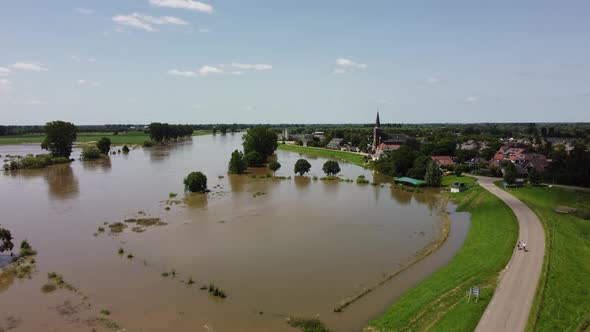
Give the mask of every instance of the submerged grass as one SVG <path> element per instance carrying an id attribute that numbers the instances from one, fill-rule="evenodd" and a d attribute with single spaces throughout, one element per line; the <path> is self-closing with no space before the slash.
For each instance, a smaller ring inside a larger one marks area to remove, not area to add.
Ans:
<path id="1" fill-rule="evenodd" d="M 103 137 L 109 138 L 114 145 L 121 145 L 125 144 L 136 145 L 143 145 L 143 142 L 150 139 L 149 135 L 143 132 L 120 132 L 116 135 L 112 132 L 96 132 L 94 133 L 78 133 L 76 143 L 80 143 L 95 142 L 99 140 Z M 34 143 L 40 143 L 45 139 L 45 135 L 41 134 L 29 134 L 25 135 L 16 135 L 0 136 L 0 145 L 10 145 Z M 193 132 L 193 136 L 206 135 L 211 133 L 211 131 L 205 130 L 197 130 Z"/>
<path id="2" fill-rule="evenodd" d="M 578 210 L 590 210 L 590 193 L 554 187 L 524 187 L 505 189 L 532 209 L 544 225 L 546 239 L 546 249 L 544 266 L 529 320 L 527 331 L 583 331 L 590 326 L 590 260 L 590 223 L 574 213 L 558 213 L 553 210 L 560 206 L 565 206 Z"/>
<path id="3" fill-rule="evenodd" d="M 315 318 L 299 318 L 294 317 L 294 318 L 287 318 L 287 324 L 292 327 L 297 328 L 305 332 L 328 332 L 330 331 L 319 319 Z"/>
<path id="4" fill-rule="evenodd" d="M 463 246 L 449 264 L 415 287 L 407 292 L 380 317 L 370 322 L 367 331 L 412 331 L 421 330 L 444 331 L 473 331 L 492 296 L 497 284 L 499 273 L 510 259 L 518 232 L 516 219 L 510 208 L 499 199 L 479 186 L 475 186 L 464 192 L 451 195 L 459 203 L 458 210 L 471 212 L 471 225 Z M 481 287 L 481 295 L 478 303 L 467 303 L 469 287 Z"/>
<path id="5" fill-rule="evenodd" d="M 344 151 L 333 150 L 321 148 L 298 146 L 300 145 L 279 144 L 277 149 L 281 150 L 295 152 L 302 154 L 310 155 L 342 160 L 363 167 L 367 167 L 367 164 L 363 155 L 357 153 Z"/>

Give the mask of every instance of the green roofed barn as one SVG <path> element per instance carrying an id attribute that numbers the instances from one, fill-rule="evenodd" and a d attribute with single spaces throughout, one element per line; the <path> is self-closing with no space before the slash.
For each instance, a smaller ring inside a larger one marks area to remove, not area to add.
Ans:
<path id="1" fill-rule="evenodd" d="M 408 184 L 414 186 L 422 186 L 426 184 L 426 181 L 421 180 L 407 177 L 401 177 L 399 178 L 395 178 L 394 181 L 399 183 Z"/>

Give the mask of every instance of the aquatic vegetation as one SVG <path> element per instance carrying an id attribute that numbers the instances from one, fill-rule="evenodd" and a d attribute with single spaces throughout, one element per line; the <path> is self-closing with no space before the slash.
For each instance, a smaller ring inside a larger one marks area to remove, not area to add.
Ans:
<path id="1" fill-rule="evenodd" d="M 176 276 L 176 272 L 175 269 L 172 269 L 170 275 L 171 273 L 172 277 L 175 277 Z"/>
<path id="2" fill-rule="evenodd" d="M 143 142 L 143 147 L 152 147 L 154 144 L 151 140 L 147 140 Z"/>
<path id="3" fill-rule="evenodd" d="M 124 252 L 125 252 L 123 248 L 119 248 L 118 253 L 120 255 L 124 254 Z"/>
<path id="4" fill-rule="evenodd" d="M 98 232 L 101 233 L 105 231 L 105 228 L 101 226 L 98 227 Z"/>
<path id="5" fill-rule="evenodd" d="M 129 253 L 127 256 L 128 259 L 133 259 L 134 258 L 133 254 Z"/>
<path id="6" fill-rule="evenodd" d="M 167 272 L 163 272 L 160 274 L 164 277 L 168 277 L 169 275 L 169 273 Z"/>
<path id="7" fill-rule="evenodd" d="M 167 225 L 167 223 L 163 222 L 162 222 L 160 218 L 132 218 L 124 220 L 125 223 L 130 223 L 145 227 L 154 226 L 160 226 Z"/>
<path id="8" fill-rule="evenodd" d="M 212 283 L 210 283 L 208 287 L 208 289 L 209 293 L 216 297 L 225 298 L 227 297 L 226 293 L 220 288 L 216 286 Z"/>
<path id="9" fill-rule="evenodd" d="M 20 156 L 6 156 L 5 163 L 3 167 L 5 171 L 6 170 L 27 169 L 33 169 L 44 168 L 48 166 L 56 164 L 69 163 L 70 159 L 63 157 L 54 157 L 50 154 L 44 154 L 34 155 L 30 154 L 24 157 Z"/>
<path id="10" fill-rule="evenodd" d="M 43 293 L 49 293 L 54 291 L 58 288 L 53 284 L 44 284 L 41 289 Z"/>
<path id="11" fill-rule="evenodd" d="M 266 193 L 264 192 L 257 192 L 255 193 L 251 196 L 255 198 L 261 196 L 266 195 Z"/>
<path id="12" fill-rule="evenodd" d="M 121 233 L 126 227 L 127 229 L 127 225 L 121 222 L 116 222 L 108 225 L 111 233 Z"/>
<path id="13" fill-rule="evenodd" d="M 187 280 L 187 285 L 191 285 L 195 283 L 194 282 L 192 278 L 193 277 L 189 277 L 188 282 Z"/>
<path id="14" fill-rule="evenodd" d="M 292 327 L 297 328 L 305 332 L 329 332 L 329 330 L 319 319 L 315 318 L 310 319 L 306 318 L 296 318 L 292 317 L 287 319 L 287 324 Z"/>
<path id="15" fill-rule="evenodd" d="M 100 150 L 96 147 L 92 146 L 88 146 L 83 148 L 83 150 L 81 154 L 81 158 L 84 160 L 90 160 L 99 159 L 101 154 Z"/>
<path id="16" fill-rule="evenodd" d="M 100 311 L 101 314 L 106 315 L 107 315 L 107 316 L 111 314 L 111 312 L 109 310 L 105 309 L 104 309 Z"/>
<path id="17" fill-rule="evenodd" d="M 365 184 L 369 183 L 369 180 L 366 179 L 364 175 L 359 175 L 356 179 L 356 183 L 361 184 Z"/>
<path id="18" fill-rule="evenodd" d="M 337 181 L 341 180 L 336 176 L 331 175 L 324 177 L 320 178 L 320 180 L 325 181 Z"/>
<path id="19" fill-rule="evenodd" d="M 37 253 L 31 246 L 26 239 L 22 241 L 20 247 L 20 256 L 23 257 L 36 255 Z"/>
<path id="20" fill-rule="evenodd" d="M 177 196 L 179 194 L 171 192 L 169 194 L 170 199 L 171 198 L 173 198 Z"/>

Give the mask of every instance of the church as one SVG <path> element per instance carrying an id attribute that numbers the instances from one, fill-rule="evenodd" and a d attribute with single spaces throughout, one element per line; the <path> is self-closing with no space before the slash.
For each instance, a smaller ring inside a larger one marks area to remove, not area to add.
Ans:
<path id="1" fill-rule="evenodd" d="M 377 156 L 381 155 L 384 152 L 397 150 L 400 146 L 406 144 L 409 138 L 407 135 L 401 134 L 386 134 L 381 128 L 379 111 L 377 114 L 374 130 L 373 128 L 373 134 L 372 153 Z"/>

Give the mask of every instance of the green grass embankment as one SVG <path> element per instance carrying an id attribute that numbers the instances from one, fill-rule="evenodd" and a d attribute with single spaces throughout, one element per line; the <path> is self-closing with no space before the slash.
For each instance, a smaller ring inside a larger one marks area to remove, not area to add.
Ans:
<path id="1" fill-rule="evenodd" d="M 341 160 L 363 167 L 367 167 L 364 156 L 353 152 L 341 151 L 322 148 L 308 147 L 296 145 L 284 144 L 279 144 L 277 149 L 286 151 L 295 152 L 306 155 L 322 157 Z"/>
<path id="2" fill-rule="evenodd" d="M 583 211 L 590 212 L 590 193 L 555 187 L 525 187 L 505 189 L 532 209 L 544 225 L 546 237 L 546 246 L 545 263 L 527 328 L 528 331 L 583 331 L 590 326 L 590 220 L 586 220 L 573 213 L 566 214 L 558 213 L 553 210 L 559 206 L 565 206 Z"/>
<path id="3" fill-rule="evenodd" d="M 115 136 L 112 132 L 97 132 L 95 133 L 79 133 L 75 143 L 85 143 L 98 141 L 101 137 L 106 137 L 110 139 L 112 144 L 117 145 L 130 144 L 141 145 L 145 141 L 150 139 L 148 135 L 142 132 L 121 132 Z M 36 144 L 40 144 L 46 136 L 42 134 L 27 134 L 29 135 L 0 136 L 0 145 Z M 210 134 L 212 131 L 203 130 L 193 131 L 193 136 Z"/>
<path id="4" fill-rule="evenodd" d="M 471 213 L 471 225 L 463 246 L 449 264 L 415 287 L 407 292 L 380 317 L 370 322 L 369 331 L 473 331 L 492 296 L 497 284 L 499 274 L 511 257 L 518 232 L 516 218 L 510 208 L 498 198 L 477 185 L 472 185 L 473 179 L 467 176 L 459 177 L 450 176 L 443 179 L 443 185 L 459 181 L 472 184 L 468 190 L 451 196 L 458 204 L 458 211 L 466 211 Z M 479 303 L 467 303 L 469 288 L 475 286 L 482 288 Z"/>

